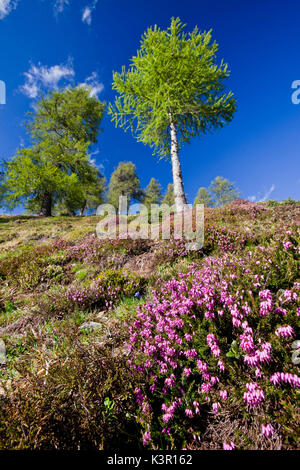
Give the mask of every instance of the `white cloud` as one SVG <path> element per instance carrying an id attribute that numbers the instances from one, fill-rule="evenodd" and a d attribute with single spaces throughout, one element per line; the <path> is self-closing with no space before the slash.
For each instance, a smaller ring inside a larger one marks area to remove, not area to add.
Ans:
<path id="1" fill-rule="evenodd" d="M 92 12 L 90 7 L 85 7 L 85 8 L 82 15 L 82 21 L 85 22 L 90 25 L 91 23 L 91 14 Z"/>
<path id="2" fill-rule="evenodd" d="M 56 14 L 61 13 L 62 13 L 65 7 L 69 5 L 69 0 L 56 0 L 54 6 L 54 11 Z"/>
<path id="3" fill-rule="evenodd" d="M 0 0 L 0 19 L 2 19 L 9 14 L 12 10 L 16 8 L 18 0 Z"/>
<path id="4" fill-rule="evenodd" d="M 275 184 L 272 184 L 270 188 L 267 190 L 263 196 L 264 197 L 261 197 L 261 193 L 259 193 L 256 195 L 248 196 L 248 199 L 253 202 L 263 202 L 267 201 L 272 193 L 275 189 L 276 188 Z"/>
<path id="5" fill-rule="evenodd" d="M 273 183 L 270 188 L 265 193 L 263 197 L 259 202 L 265 202 L 269 198 L 271 194 L 275 189 L 275 185 Z"/>
<path id="6" fill-rule="evenodd" d="M 96 159 L 92 157 L 97 155 L 101 152 L 98 150 L 95 151 L 90 153 L 89 156 L 89 160 L 92 165 L 100 171 L 103 172 L 105 168 L 103 164 L 101 163 L 97 163 Z"/>
<path id="7" fill-rule="evenodd" d="M 92 21 L 92 13 L 94 9 L 95 9 L 98 2 L 98 0 L 94 0 L 90 5 L 85 7 L 82 14 L 82 21 L 87 24 L 90 25 Z"/>
<path id="8" fill-rule="evenodd" d="M 41 90 L 45 88 L 57 89 L 60 81 L 65 80 L 69 81 L 73 78 L 75 74 L 71 60 L 69 60 L 67 64 L 55 65 L 50 67 L 44 66 L 39 63 L 37 65 L 31 64 L 29 71 L 24 73 L 25 77 L 25 81 L 24 85 L 20 87 L 20 91 L 26 95 L 30 98 L 36 98 Z"/>
<path id="9" fill-rule="evenodd" d="M 99 82 L 98 76 L 97 72 L 93 72 L 90 76 L 86 78 L 86 80 L 78 85 L 79 87 L 83 87 L 89 90 L 90 90 L 90 95 L 91 97 L 98 96 L 98 95 L 104 88 L 104 87 L 103 83 Z"/>

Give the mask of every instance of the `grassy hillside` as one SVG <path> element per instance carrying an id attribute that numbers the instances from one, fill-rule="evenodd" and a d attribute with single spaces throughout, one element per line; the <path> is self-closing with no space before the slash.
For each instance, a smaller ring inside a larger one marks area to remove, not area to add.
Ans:
<path id="1" fill-rule="evenodd" d="M 205 215 L 205 245 L 200 251 L 186 253 L 183 241 L 112 240 L 102 241 L 95 236 L 95 229 L 99 218 L 95 216 L 42 218 L 25 216 L 0 216 L 0 335 L 6 346 L 7 364 L 0 366 L 0 449 L 118 449 L 124 447 L 211 449 L 233 448 L 242 449 L 292 449 L 297 447 L 297 424 L 299 417 L 296 392 L 300 382 L 295 340 L 299 340 L 299 231 L 300 205 L 273 206 L 240 201 L 218 209 L 207 209 Z"/>

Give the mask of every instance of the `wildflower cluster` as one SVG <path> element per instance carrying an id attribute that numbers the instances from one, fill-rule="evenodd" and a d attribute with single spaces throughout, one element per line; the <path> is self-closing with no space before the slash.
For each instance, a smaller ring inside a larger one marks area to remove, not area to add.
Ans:
<path id="1" fill-rule="evenodd" d="M 226 254 L 219 258 L 206 258 L 200 270 L 193 264 L 187 273 L 182 273 L 153 291 L 151 301 L 140 308 L 130 330 L 129 346 L 132 352 L 129 364 L 134 374 L 141 373 L 146 379 L 143 395 L 155 413 L 145 415 L 140 407 L 140 424 L 147 433 L 147 442 L 154 446 L 163 441 L 165 447 L 183 446 L 201 434 L 201 416 L 208 413 L 219 414 L 228 406 L 237 405 L 244 410 L 250 421 L 254 409 L 266 418 L 271 403 L 280 402 L 277 387 L 292 384 L 288 392 L 283 392 L 293 407 L 293 389 L 299 386 L 300 378 L 286 351 L 291 351 L 291 342 L 296 333 L 299 298 L 299 283 L 295 281 L 297 274 L 295 252 L 277 251 L 281 238 L 271 247 L 260 246 L 253 252 L 249 250 L 243 256 Z M 285 289 L 281 289 L 277 274 L 283 265 L 288 268 L 289 278 L 282 281 Z M 271 435 L 271 425 L 262 431 L 265 436 Z M 234 448 L 234 442 L 224 443 L 224 449 Z"/>

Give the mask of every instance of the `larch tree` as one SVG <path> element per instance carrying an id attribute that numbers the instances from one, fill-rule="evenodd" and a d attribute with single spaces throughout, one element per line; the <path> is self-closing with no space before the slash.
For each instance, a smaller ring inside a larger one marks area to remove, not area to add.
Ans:
<path id="1" fill-rule="evenodd" d="M 231 182 L 225 178 L 218 175 L 211 183 L 210 188 L 209 188 L 213 196 L 214 205 L 218 207 L 222 206 L 228 203 L 240 198 L 240 194 L 233 182 Z"/>
<path id="2" fill-rule="evenodd" d="M 90 158 L 88 152 L 90 145 L 96 143 L 99 130 L 99 125 L 103 116 L 105 105 L 95 97 L 90 96 L 90 90 L 80 87 L 52 92 L 40 99 L 26 126 L 31 139 L 31 146 L 19 149 L 16 155 L 6 163 L 5 184 L 7 189 L 6 198 L 9 204 L 17 203 L 22 200 L 29 209 L 39 206 L 39 213 L 44 216 L 51 216 L 54 204 L 63 200 L 73 188 L 86 181 L 86 174 L 92 175 Z"/>
<path id="3" fill-rule="evenodd" d="M 105 201 L 104 194 L 106 187 L 106 179 L 96 167 L 90 166 L 84 175 L 80 175 L 81 177 L 79 181 L 66 189 L 64 198 L 55 207 L 55 213 L 75 216 L 78 211 L 81 216 L 87 211 L 96 209 L 99 205 Z"/>
<path id="4" fill-rule="evenodd" d="M 204 204 L 204 206 L 208 207 L 212 207 L 214 206 L 214 202 L 212 197 L 209 191 L 204 187 L 200 187 L 202 188 L 199 188 L 197 195 L 194 201 L 194 206 L 196 206 L 198 204 Z"/>
<path id="5" fill-rule="evenodd" d="M 140 186 L 140 182 L 139 178 L 137 174 L 135 165 L 131 162 L 120 162 L 118 166 L 114 171 L 111 176 L 108 189 L 108 202 L 114 206 L 118 211 L 119 205 L 119 197 L 124 196 L 128 198 L 128 207 L 132 200 L 140 202 L 144 199 L 144 194 Z"/>
<path id="6" fill-rule="evenodd" d="M 174 187 L 172 183 L 168 184 L 167 190 L 163 198 L 162 203 L 162 204 L 166 204 L 170 206 L 172 206 L 175 204 L 174 195 Z"/>
<path id="7" fill-rule="evenodd" d="M 124 66 L 121 73 L 113 72 L 113 88 L 118 94 L 113 104 L 109 105 L 109 111 L 116 126 L 122 127 L 125 131 L 130 129 L 137 140 L 150 146 L 159 156 L 171 159 L 176 210 L 182 212 L 186 204 L 179 153 L 179 149 L 193 137 L 207 133 L 231 121 L 236 107 L 236 102 L 232 93 L 225 91 L 224 80 L 229 77 L 228 65 L 222 62 L 217 65 L 216 58 L 218 43 L 211 41 L 211 31 L 201 33 L 197 27 L 188 35 L 183 32 L 184 26 L 179 19 L 172 18 L 170 27 L 166 30 L 162 30 L 156 26 L 149 28 L 141 40 L 141 46 L 136 55 L 132 57 L 128 71 Z"/>
<path id="8" fill-rule="evenodd" d="M 155 178 L 151 178 L 149 184 L 144 191 L 145 195 L 143 202 L 144 205 L 149 209 L 151 208 L 151 204 L 159 204 L 161 200 L 162 196 L 162 189 L 160 184 Z"/>

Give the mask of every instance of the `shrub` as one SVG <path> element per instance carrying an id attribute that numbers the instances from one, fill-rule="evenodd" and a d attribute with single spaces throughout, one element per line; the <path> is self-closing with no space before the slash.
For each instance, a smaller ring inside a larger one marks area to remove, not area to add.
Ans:
<path id="1" fill-rule="evenodd" d="M 101 350 L 94 347 L 81 345 L 71 340 L 64 355 L 53 361 L 50 354 L 40 351 L 39 356 L 39 370 L 31 370 L 24 364 L 18 365 L 20 376 L 17 383 L 13 381 L 6 396 L 0 396 L 0 449 L 77 450 L 121 449 L 130 445 L 136 449 L 133 391 L 132 379 L 125 362 L 121 357 L 112 358 L 110 350 Z M 41 365 L 41 356 L 45 363 Z"/>
<path id="2" fill-rule="evenodd" d="M 210 417 L 231 410 L 230 417 L 234 419 L 233 409 L 238 407 L 240 426 L 236 429 L 232 425 L 229 438 L 239 448 L 251 448 L 254 444 L 249 435 L 243 433 L 241 424 L 246 421 L 249 428 L 259 425 L 261 430 L 261 448 L 268 447 L 263 426 L 271 425 L 286 449 L 296 445 L 296 432 L 291 423 L 296 422 L 296 388 L 300 386 L 297 366 L 291 363 L 291 343 L 299 334 L 297 318 L 300 314 L 299 301 L 300 285 L 297 281 L 298 248 L 295 243 L 278 238 L 274 246 L 267 248 L 259 246 L 255 252 L 244 253 L 243 257 L 228 254 L 221 258 L 206 259 L 201 269 L 192 266 L 189 272 L 172 279 L 153 292 L 153 300 L 141 307 L 131 330 L 130 346 L 133 352 L 129 362 L 133 371 L 145 377 L 144 386 L 136 389 L 137 403 L 140 409 L 139 420 L 142 430 L 144 444 L 153 448 L 183 448 L 200 438 L 211 421 Z M 223 441 L 214 442 L 215 448 L 223 448 Z M 282 235 L 291 238 L 291 232 L 287 231 Z"/>
<path id="3" fill-rule="evenodd" d="M 66 300 L 71 307 L 79 306 L 82 309 L 87 309 L 96 307 L 101 308 L 103 307 L 110 308 L 123 297 L 133 296 L 137 292 L 141 291 L 144 287 L 145 281 L 143 278 L 129 274 L 124 274 L 118 270 L 108 270 L 99 275 L 97 279 L 88 286 L 83 288 L 75 286 L 70 287 L 66 293 Z"/>

